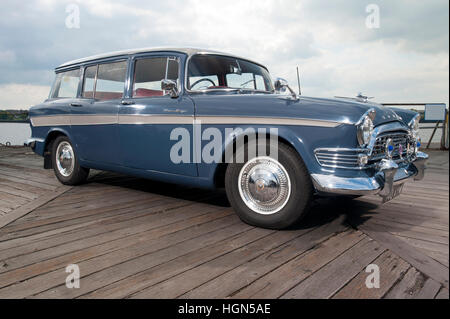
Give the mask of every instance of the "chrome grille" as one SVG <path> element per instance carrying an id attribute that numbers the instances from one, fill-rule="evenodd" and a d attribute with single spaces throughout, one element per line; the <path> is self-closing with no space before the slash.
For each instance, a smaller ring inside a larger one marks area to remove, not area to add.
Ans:
<path id="1" fill-rule="evenodd" d="M 358 154 L 361 153 L 359 149 L 340 149 L 325 148 L 321 149 L 316 149 L 315 154 L 318 161 L 321 165 L 325 167 L 344 168 L 348 168 L 359 169 L 358 158 Z"/>
<path id="2" fill-rule="evenodd" d="M 386 157 L 386 143 L 387 139 L 391 138 L 394 145 L 394 149 L 392 157 L 394 159 L 400 158 L 400 144 L 403 150 L 401 155 L 406 157 L 409 138 L 408 134 L 405 132 L 395 132 L 393 133 L 389 133 L 383 134 L 377 137 L 373 148 L 370 160 L 373 161 Z"/>

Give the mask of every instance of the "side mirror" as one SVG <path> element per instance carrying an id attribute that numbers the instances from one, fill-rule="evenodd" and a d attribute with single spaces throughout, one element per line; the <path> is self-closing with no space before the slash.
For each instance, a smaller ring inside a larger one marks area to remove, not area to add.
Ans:
<path id="1" fill-rule="evenodd" d="M 165 91 L 168 91 L 170 96 L 173 98 L 175 98 L 179 96 L 178 93 L 177 83 L 175 81 L 168 79 L 163 79 L 161 82 L 161 89 Z"/>
<path id="2" fill-rule="evenodd" d="M 285 92 L 286 88 L 289 86 L 287 80 L 286 80 L 282 78 L 276 78 L 276 79 L 274 83 L 275 90 L 278 92 Z"/>
<path id="3" fill-rule="evenodd" d="M 297 95 L 288 84 L 287 80 L 280 78 L 276 78 L 274 85 L 276 92 L 281 93 L 285 92 L 287 88 L 289 90 L 291 97 L 293 100 L 297 100 L 299 99 Z"/>

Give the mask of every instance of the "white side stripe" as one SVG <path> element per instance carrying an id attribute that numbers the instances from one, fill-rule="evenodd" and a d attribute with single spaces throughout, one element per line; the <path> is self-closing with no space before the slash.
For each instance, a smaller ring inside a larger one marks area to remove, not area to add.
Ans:
<path id="1" fill-rule="evenodd" d="M 85 125 L 97 125 L 120 124 L 171 124 L 186 125 L 194 123 L 194 117 L 190 116 L 160 115 L 141 114 L 111 115 L 71 115 L 39 116 L 30 118 L 32 126 Z M 290 125 L 307 126 L 330 127 L 335 127 L 341 124 L 340 122 L 308 119 L 292 118 L 250 117 L 222 116 L 196 116 L 195 120 L 200 120 L 202 124 L 215 124 L 219 125 L 228 124 L 232 125 L 237 124 L 242 124 L 277 125 Z"/>
<path id="2" fill-rule="evenodd" d="M 162 115 L 119 115 L 119 119 L 118 123 L 121 124 L 193 124 L 194 116 L 184 116 Z"/>

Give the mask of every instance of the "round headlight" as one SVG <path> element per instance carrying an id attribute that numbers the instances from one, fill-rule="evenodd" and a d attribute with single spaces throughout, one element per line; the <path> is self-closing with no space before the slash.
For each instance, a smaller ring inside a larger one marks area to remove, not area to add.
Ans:
<path id="1" fill-rule="evenodd" d="M 374 126 L 372 120 L 367 114 L 358 128 L 358 141 L 361 146 L 366 145 L 370 142 L 370 139 L 374 129 Z"/>
<path id="2" fill-rule="evenodd" d="M 419 133 L 419 126 L 420 118 L 420 114 L 416 114 L 411 120 L 408 125 L 411 130 L 411 132 L 414 138 L 417 138 Z"/>

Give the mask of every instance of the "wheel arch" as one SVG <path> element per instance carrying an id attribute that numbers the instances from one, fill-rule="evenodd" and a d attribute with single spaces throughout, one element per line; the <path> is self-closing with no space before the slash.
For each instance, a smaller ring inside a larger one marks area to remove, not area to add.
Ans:
<path id="1" fill-rule="evenodd" d="M 309 156 L 308 156 L 302 139 L 295 136 L 293 132 L 288 129 L 284 128 L 278 128 L 278 133 L 276 135 L 278 142 L 283 144 L 293 149 L 295 152 L 304 163 L 308 170 L 309 175 L 310 171 L 308 168 L 308 163 Z M 226 141 L 223 146 L 222 161 L 215 166 L 213 177 L 213 182 L 215 187 L 219 188 L 224 187 L 225 175 L 226 170 L 229 163 L 226 163 L 225 158 L 225 154 L 227 149 L 232 148 L 234 153 L 237 141 L 242 138 L 245 138 L 244 134 L 240 134 L 228 139 L 225 139 Z M 266 136 L 266 139 L 269 140 L 273 134 L 269 132 Z M 246 142 L 244 139 L 244 145 Z"/>
<path id="2" fill-rule="evenodd" d="M 61 136 L 65 136 L 69 138 L 70 139 L 68 132 L 64 130 L 59 128 L 55 128 L 55 129 L 50 130 L 47 134 L 44 145 L 44 151 L 43 155 L 44 159 L 44 168 L 47 169 L 52 169 L 53 167 L 51 156 L 53 142 L 55 141 L 57 137 Z"/>

